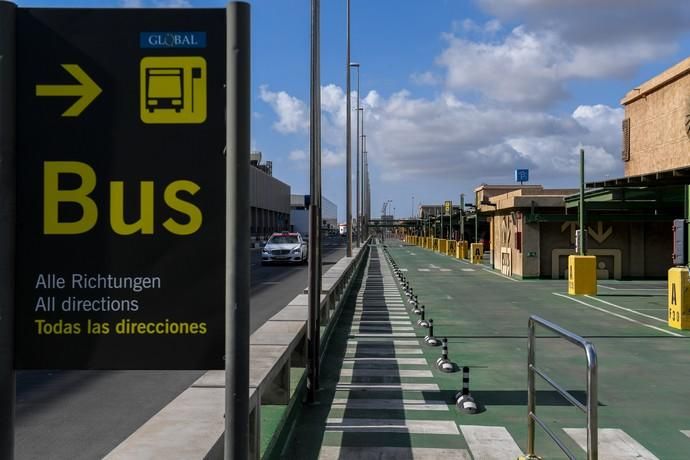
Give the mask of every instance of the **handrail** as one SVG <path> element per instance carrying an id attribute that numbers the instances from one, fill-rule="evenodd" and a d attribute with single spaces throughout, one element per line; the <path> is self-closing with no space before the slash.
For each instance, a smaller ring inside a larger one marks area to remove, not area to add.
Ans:
<path id="1" fill-rule="evenodd" d="M 531 315 L 528 322 L 529 335 L 528 350 L 528 442 L 526 459 L 537 459 L 535 452 L 535 421 L 544 430 L 566 455 L 570 460 L 576 460 L 575 456 L 536 414 L 535 375 L 539 375 L 544 380 L 568 401 L 587 415 L 587 460 L 598 460 L 598 405 L 597 382 L 598 367 L 596 351 L 592 343 L 552 322 L 535 315 Z M 584 350 L 587 358 L 587 403 L 585 406 L 535 365 L 535 328 L 537 324 L 563 338 Z"/>

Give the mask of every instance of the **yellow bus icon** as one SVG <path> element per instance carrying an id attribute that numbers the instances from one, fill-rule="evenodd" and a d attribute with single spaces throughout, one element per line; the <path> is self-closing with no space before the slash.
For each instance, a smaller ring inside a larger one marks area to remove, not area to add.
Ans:
<path id="1" fill-rule="evenodd" d="M 198 124 L 206 121 L 207 105 L 206 62 L 204 58 L 196 56 L 192 57 L 146 57 L 141 60 L 140 69 L 140 115 L 143 122 L 149 124 Z"/>

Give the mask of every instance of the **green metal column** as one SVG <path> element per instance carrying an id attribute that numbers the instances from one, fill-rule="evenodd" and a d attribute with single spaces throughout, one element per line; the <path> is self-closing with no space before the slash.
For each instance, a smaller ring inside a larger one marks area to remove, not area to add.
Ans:
<path id="1" fill-rule="evenodd" d="M 580 186 L 579 201 L 578 212 L 579 224 L 578 245 L 579 249 L 578 253 L 582 256 L 585 255 L 585 247 L 584 249 L 585 237 L 584 224 L 585 220 L 584 199 L 585 176 L 584 169 L 584 149 L 580 149 Z"/>

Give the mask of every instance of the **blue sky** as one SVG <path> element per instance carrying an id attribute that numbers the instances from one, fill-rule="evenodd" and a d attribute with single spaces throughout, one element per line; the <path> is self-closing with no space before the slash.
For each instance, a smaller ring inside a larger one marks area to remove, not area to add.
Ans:
<path id="1" fill-rule="evenodd" d="M 619 102 L 628 90 L 690 55 L 690 10 L 684 2 L 673 0 L 626 0 L 587 0 L 352 0 L 352 60 L 362 64 L 361 82 L 372 183 L 372 214 L 377 215 L 384 200 L 392 200 L 398 216 L 410 216 L 414 204 L 457 200 L 461 192 L 471 197 L 473 188 L 482 183 L 512 183 L 514 168 L 529 167 L 531 183 L 554 187 L 577 186 L 577 152 L 581 146 L 587 151 L 587 179 L 621 176 L 620 125 L 623 115 Z M 252 0 L 253 61 L 253 147 L 274 163 L 274 175 L 291 185 L 294 194 L 308 192 L 309 0 Z M 322 90 L 324 195 L 337 203 L 341 219 L 344 214 L 345 76 L 345 0 L 322 0 Z M 101 7 L 224 7 L 224 1 L 180 0 L 129 0 L 125 1 L 19 1 L 20 6 Z"/>

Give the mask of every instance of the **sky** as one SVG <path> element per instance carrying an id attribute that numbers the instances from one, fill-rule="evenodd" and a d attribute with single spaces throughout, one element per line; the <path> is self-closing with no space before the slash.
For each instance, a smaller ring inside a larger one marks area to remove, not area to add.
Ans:
<path id="1" fill-rule="evenodd" d="M 379 216 L 383 202 L 391 199 L 396 217 L 410 217 L 420 203 L 457 202 L 463 192 L 471 203 L 474 189 L 481 184 L 514 184 L 514 169 L 528 168 L 531 183 L 551 188 L 578 188 L 579 149 L 585 149 L 587 181 L 624 175 L 620 157 L 623 110 L 619 102 L 627 92 L 690 55 L 690 8 L 681 0 L 351 0 L 351 61 L 360 63 L 360 94 L 370 167 L 372 216 Z M 252 6 L 252 148 L 261 151 L 264 159 L 273 161 L 273 175 L 291 186 L 292 193 L 309 193 L 309 78 L 310 0 L 253 0 Z M 323 195 L 337 204 L 340 221 L 345 221 L 346 0 L 321 1 L 321 83 Z M 21 6 L 80 7 L 225 7 L 225 1 L 203 0 L 37 1 L 16 1 Z M 355 115 L 353 111 L 353 215 L 354 202 Z M 352 102 L 356 101 L 356 71 L 352 72 Z"/>

